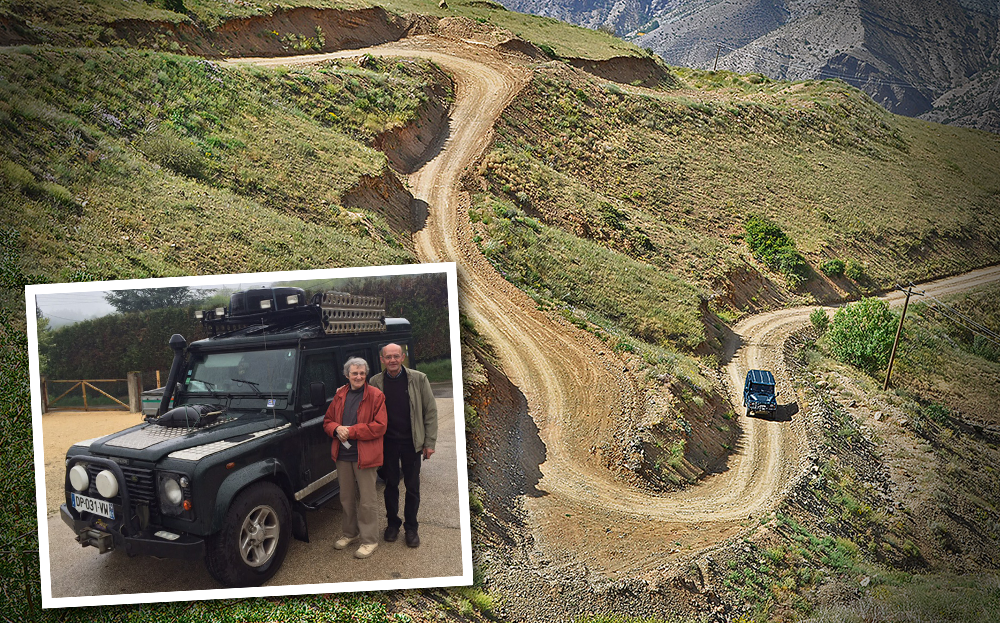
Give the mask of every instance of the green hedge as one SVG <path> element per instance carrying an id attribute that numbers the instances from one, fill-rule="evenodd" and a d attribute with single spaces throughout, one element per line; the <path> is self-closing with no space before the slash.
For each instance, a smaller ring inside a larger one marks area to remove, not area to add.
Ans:
<path id="1" fill-rule="evenodd" d="M 208 336 L 199 321 L 194 318 L 192 308 L 177 307 L 122 314 L 114 314 L 73 324 L 50 332 L 46 339 L 39 339 L 40 359 L 46 362 L 42 374 L 53 379 L 108 379 L 125 378 L 126 372 L 137 371 L 143 372 L 143 386 L 151 389 L 155 383 L 155 370 L 161 370 L 163 381 L 171 365 L 173 354 L 168 345 L 171 335 L 178 333 L 184 336 L 189 343 Z"/>

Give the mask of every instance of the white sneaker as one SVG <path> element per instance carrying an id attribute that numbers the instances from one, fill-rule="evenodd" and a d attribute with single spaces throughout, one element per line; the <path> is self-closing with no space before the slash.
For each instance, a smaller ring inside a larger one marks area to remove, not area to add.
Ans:
<path id="1" fill-rule="evenodd" d="M 338 550 L 345 549 L 349 545 L 359 540 L 360 536 L 350 537 L 343 536 L 337 540 L 334 544 L 334 548 Z"/>
<path id="2" fill-rule="evenodd" d="M 367 544 L 362 544 L 354 554 L 355 557 L 361 559 L 367 558 L 372 555 L 374 551 L 378 546 L 377 542 L 373 543 Z"/>

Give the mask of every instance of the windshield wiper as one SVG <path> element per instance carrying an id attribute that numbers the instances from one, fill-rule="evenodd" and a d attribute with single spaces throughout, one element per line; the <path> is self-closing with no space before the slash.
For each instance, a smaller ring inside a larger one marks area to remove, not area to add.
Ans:
<path id="1" fill-rule="evenodd" d="M 222 399 L 224 397 L 217 393 L 215 389 L 215 384 L 209 381 L 199 381 L 210 391 L 213 396 L 218 399 Z"/>
<path id="2" fill-rule="evenodd" d="M 254 391 L 257 396 L 263 396 L 263 394 L 258 388 L 259 383 L 247 380 L 232 378 L 231 380 L 235 382 L 249 385 Z"/>

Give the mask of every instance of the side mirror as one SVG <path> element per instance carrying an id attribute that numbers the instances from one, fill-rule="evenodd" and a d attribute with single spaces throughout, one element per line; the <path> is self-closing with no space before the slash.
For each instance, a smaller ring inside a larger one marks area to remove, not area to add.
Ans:
<path id="1" fill-rule="evenodd" d="M 309 390 L 310 402 L 313 407 L 325 405 L 326 400 L 325 383 L 321 382 L 311 382 Z"/>

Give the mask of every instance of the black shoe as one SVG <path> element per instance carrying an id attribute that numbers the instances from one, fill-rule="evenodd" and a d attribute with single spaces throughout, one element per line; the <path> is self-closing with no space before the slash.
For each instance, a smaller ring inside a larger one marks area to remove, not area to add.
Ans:
<path id="1" fill-rule="evenodd" d="M 420 540 L 418 534 L 416 530 L 405 530 L 405 540 L 408 547 L 414 548 L 420 546 Z"/>
<path id="2" fill-rule="evenodd" d="M 384 541 L 389 542 L 394 542 L 397 540 L 399 532 L 399 528 L 394 526 L 387 526 L 385 530 L 383 535 Z"/>

